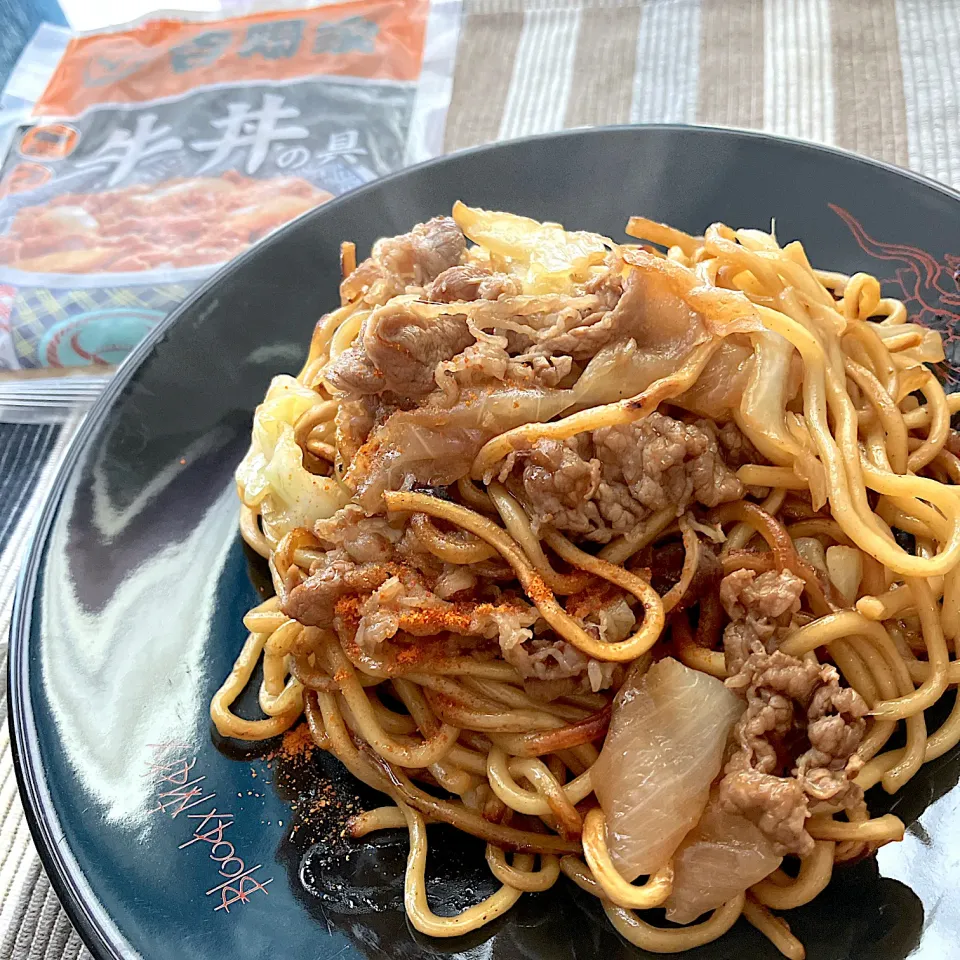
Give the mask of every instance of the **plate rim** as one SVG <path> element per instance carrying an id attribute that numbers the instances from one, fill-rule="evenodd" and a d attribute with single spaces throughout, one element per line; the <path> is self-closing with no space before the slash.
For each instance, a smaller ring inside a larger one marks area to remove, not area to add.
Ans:
<path id="1" fill-rule="evenodd" d="M 122 362 L 69 443 L 36 519 L 17 580 L 10 618 L 7 672 L 7 715 L 13 767 L 25 819 L 42 866 L 63 909 L 94 960 L 124 960 L 142 955 L 134 951 L 112 919 L 102 909 L 70 852 L 61 845 L 66 836 L 48 791 L 39 750 L 27 676 L 32 609 L 37 595 L 39 565 L 67 485 L 83 451 L 101 428 L 106 414 L 161 339 L 203 297 L 259 253 L 259 242 L 222 266 L 156 325 Z M 578 127 L 478 145 L 426 160 L 360 186 L 300 215 L 269 235 L 263 243 L 276 243 L 304 220 L 417 171 L 461 157 L 544 140 L 561 140 L 606 133 L 688 133 L 784 143 L 814 153 L 842 157 L 906 178 L 960 203 L 960 191 L 921 173 L 841 147 L 792 136 L 725 125 L 658 123 Z"/>

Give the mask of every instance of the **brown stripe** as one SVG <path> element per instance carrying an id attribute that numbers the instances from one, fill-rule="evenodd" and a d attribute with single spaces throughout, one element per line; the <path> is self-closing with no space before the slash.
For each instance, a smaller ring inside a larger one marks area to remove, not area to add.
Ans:
<path id="1" fill-rule="evenodd" d="M 906 114 L 895 5 L 895 0 L 839 0 L 831 5 L 831 18 L 835 112 L 835 141 L 839 145 L 881 159 L 906 166 L 909 160 L 906 127 Z"/>
<path id="2" fill-rule="evenodd" d="M 700 60 L 698 86 L 697 122 L 757 128 L 763 126 L 764 52 L 764 25 L 763 0 L 703 0 L 701 10 L 700 45 Z"/>
<path id="3" fill-rule="evenodd" d="M 624 123 L 629 121 L 636 56 L 637 38 L 641 12 L 639 5 L 615 9 L 584 9 L 582 17 L 574 63 L 571 90 L 565 121 L 567 127 Z"/>
<path id="4" fill-rule="evenodd" d="M 445 148 L 447 152 L 497 139 L 523 24 L 523 14 L 519 12 L 505 13 L 469 13 L 463 18 L 458 48 L 452 96 L 446 123 Z"/>

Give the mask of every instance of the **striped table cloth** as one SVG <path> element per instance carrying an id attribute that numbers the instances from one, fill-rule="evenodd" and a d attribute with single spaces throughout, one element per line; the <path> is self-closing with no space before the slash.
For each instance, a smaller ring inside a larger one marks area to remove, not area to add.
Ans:
<path id="1" fill-rule="evenodd" d="M 755 128 L 834 144 L 913 169 L 957 187 L 960 180 L 960 0 L 465 0 L 445 146 L 450 151 L 495 140 L 588 125 L 666 122 L 719 124 Z M 89 957 L 59 906 L 32 847 L 17 797 L 5 724 L 0 732 L 0 960 L 57 960 Z M 80 415 L 72 413 L 60 426 L 0 426 L 0 637 L 6 638 L 15 576 L 35 515 Z"/>

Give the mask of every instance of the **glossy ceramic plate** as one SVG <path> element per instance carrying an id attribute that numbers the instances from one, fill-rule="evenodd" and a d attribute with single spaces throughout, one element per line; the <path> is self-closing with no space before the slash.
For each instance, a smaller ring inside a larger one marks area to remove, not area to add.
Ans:
<path id="1" fill-rule="evenodd" d="M 10 665 L 11 716 L 21 788 L 37 846 L 58 894 L 95 957 L 155 960 L 324 960 L 336 957 L 631 958 L 640 954 L 611 931 L 595 902 L 564 881 L 551 893 L 525 897 L 513 912 L 468 938 L 430 942 L 410 930 L 401 907 L 405 833 L 350 845 L 339 836 L 346 815 L 372 802 L 326 757 L 255 755 L 213 736 L 207 706 L 245 637 L 240 618 L 264 586 L 264 570 L 238 537 L 233 472 L 247 445 L 251 416 L 272 375 L 299 368 L 316 318 L 337 302 L 339 242 L 351 238 L 365 254 L 373 240 L 449 210 L 455 198 L 620 237 L 628 214 L 639 213 L 697 232 L 712 221 L 776 229 L 780 239 L 801 238 L 817 265 L 878 274 L 917 320 L 945 329 L 952 360 L 960 360 L 951 331 L 960 328 L 960 296 L 955 277 L 960 251 L 960 197 L 943 187 L 859 158 L 806 144 L 727 130 L 647 127 L 581 131 L 495 146 L 443 159 L 375 183 L 305 216 L 229 265 L 156 330 L 125 366 L 83 427 L 47 506 L 24 574 L 13 623 Z M 900 797 L 872 799 L 873 809 L 893 808 L 909 825 L 905 842 L 886 846 L 876 858 L 838 871 L 827 893 L 789 917 L 811 960 L 956 956 L 960 939 L 960 765 L 956 750 L 920 773 Z M 477 843 L 434 827 L 428 888 L 439 911 L 461 908 L 492 889 Z M 697 958 L 775 957 L 779 954 L 742 920 L 728 936 L 695 952 Z"/>

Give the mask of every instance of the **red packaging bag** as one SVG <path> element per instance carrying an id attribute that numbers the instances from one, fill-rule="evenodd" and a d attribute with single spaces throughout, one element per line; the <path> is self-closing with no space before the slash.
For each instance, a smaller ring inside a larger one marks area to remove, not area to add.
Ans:
<path id="1" fill-rule="evenodd" d="M 0 173 L 0 371 L 118 363 L 150 328 L 217 267 L 296 216 L 340 193 L 440 151 L 460 7 L 445 0 L 353 0 L 306 9 L 275 11 L 216 21 L 153 19 L 127 29 L 72 38 L 30 119 L 17 128 Z"/>

